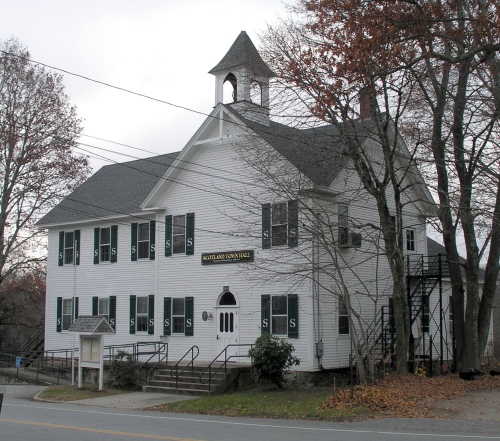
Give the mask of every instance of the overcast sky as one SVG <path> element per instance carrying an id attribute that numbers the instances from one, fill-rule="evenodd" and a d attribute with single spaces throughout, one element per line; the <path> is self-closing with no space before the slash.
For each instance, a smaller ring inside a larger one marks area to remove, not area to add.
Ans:
<path id="1" fill-rule="evenodd" d="M 0 40 L 16 37 L 29 49 L 33 60 L 207 114 L 214 105 L 215 78 L 207 72 L 220 61 L 241 31 L 245 30 L 258 48 L 260 32 L 280 15 L 285 15 L 286 9 L 283 0 L 85 0 L 0 0 Z M 166 153 L 181 150 L 204 120 L 204 116 L 120 91 L 64 73 L 64 82 L 71 102 L 77 106 L 78 113 L 84 120 L 84 134 L 134 146 L 156 153 Z M 145 157 L 153 155 L 85 137 L 80 138 L 83 143 L 135 156 Z M 93 149 L 93 153 L 120 162 L 134 159 L 123 155 Z M 110 162 L 90 158 L 95 169 Z"/>

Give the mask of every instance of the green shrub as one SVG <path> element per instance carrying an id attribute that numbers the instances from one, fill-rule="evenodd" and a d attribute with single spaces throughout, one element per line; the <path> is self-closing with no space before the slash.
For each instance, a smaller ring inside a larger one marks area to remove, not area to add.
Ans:
<path id="1" fill-rule="evenodd" d="M 128 390 L 137 390 L 141 387 L 136 374 L 137 368 L 137 364 L 134 360 L 132 355 L 125 351 L 118 351 L 111 362 L 108 378 L 106 382 L 107 386 L 112 388 Z"/>
<path id="2" fill-rule="evenodd" d="M 252 358 L 251 374 L 253 378 L 257 383 L 262 384 L 262 380 L 269 380 L 280 388 L 282 388 L 282 384 L 284 380 L 284 374 L 286 370 L 293 366 L 297 366 L 301 363 L 298 358 L 292 355 L 294 348 L 292 344 L 282 339 L 275 337 L 270 334 L 262 334 L 256 341 L 254 347 L 249 350 L 249 354 Z"/>

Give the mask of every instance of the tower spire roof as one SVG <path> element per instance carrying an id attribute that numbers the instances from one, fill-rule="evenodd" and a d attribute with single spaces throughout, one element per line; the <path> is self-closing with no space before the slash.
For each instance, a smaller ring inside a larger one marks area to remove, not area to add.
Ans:
<path id="1" fill-rule="evenodd" d="M 227 53 L 217 65 L 208 72 L 214 74 L 221 71 L 233 69 L 238 66 L 245 65 L 249 67 L 258 74 L 265 77 L 271 77 L 275 76 L 271 69 L 265 64 L 253 43 L 244 30 L 240 33 Z"/>

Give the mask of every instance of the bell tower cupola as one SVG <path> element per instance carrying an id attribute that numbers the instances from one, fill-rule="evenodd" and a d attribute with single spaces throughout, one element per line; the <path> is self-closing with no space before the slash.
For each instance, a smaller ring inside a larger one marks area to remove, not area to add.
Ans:
<path id="1" fill-rule="evenodd" d="M 256 48 L 245 31 L 242 31 L 226 54 L 218 64 L 208 72 L 216 77 L 215 98 L 215 106 L 219 103 L 228 104 L 244 117 L 258 123 L 269 125 L 269 83 L 274 74 L 262 59 Z"/>

